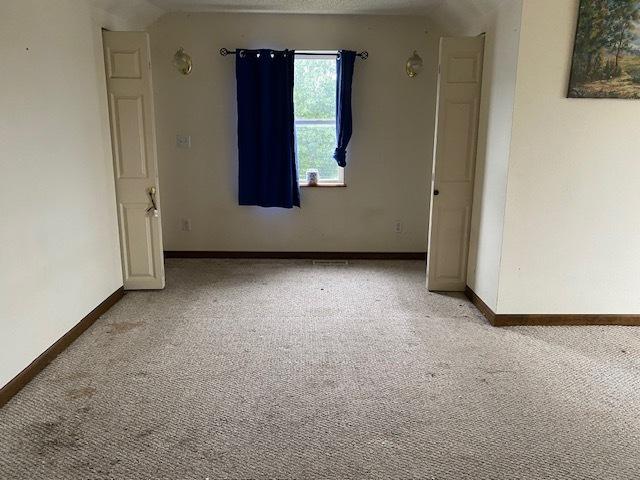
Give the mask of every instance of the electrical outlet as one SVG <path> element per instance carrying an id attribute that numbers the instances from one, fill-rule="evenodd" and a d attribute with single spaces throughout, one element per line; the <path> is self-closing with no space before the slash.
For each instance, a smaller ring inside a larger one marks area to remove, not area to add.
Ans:
<path id="1" fill-rule="evenodd" d="M 402 222 L 396 222 L 395 225 L 395 233 L 397 233 L 399 234 L 403 232 L 403 226 Z"/>
<path id="2" fill-rule="evenodd" d="M 191 136 L 187 135 L 177 135 L 176 138 L 176 146 L 179 148 L 187 149 L 191 148 Z"/>
<path id="3" fill-rule="evenodd" d="M 181 219 L 181 230 L 186 232 L 190 232 L 192 229 L 191 219 Z"/>

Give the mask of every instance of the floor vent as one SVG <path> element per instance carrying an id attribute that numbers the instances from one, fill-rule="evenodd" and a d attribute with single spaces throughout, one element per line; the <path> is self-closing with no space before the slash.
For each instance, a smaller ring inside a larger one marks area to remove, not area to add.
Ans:
<path id="1" fill-rule="evenodd" d="M 341 260 L 335 259 L 337 260 L 313 260 L 313 265 L 324 266 L 346 266 L 349 264 L 348 260 Z"/>

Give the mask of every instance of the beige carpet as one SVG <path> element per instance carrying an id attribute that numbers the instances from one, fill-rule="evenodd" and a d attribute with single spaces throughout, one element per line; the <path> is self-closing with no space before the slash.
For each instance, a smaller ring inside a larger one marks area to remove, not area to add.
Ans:
<path id="1" fill-rule="evenodd" d="M 424 267 L 420 262 L 353 262 L 347 266 L 315 266 L 309 261 L 169 260 L 166 291 L 130 293 L 0 411 L 0 479 L 168 479 L 269 478 L 564 479 L 640 479 L 640 329 L 619 327 L 491 328 L 463 297 L 428 294 L 423 287 Z"/>

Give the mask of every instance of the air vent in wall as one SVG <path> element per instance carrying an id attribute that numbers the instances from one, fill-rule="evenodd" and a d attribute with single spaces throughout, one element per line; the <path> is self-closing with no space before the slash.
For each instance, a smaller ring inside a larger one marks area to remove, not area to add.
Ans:
<path id="1" fill-rule="evenodd" d="M 347 266 L 348 264 L 348 260 L 313 260 L 313 265 L 324 266 Z"/>

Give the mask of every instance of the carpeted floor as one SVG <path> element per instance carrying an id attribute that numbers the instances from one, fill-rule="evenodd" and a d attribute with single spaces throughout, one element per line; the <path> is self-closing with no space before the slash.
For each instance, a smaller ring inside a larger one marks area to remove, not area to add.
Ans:
<path id="1" fill-rule="evenodd" d="M 168 260 L 166 289 L 161 292 L 131 292 L 0 411 L 0 479 L 198 479 L 239 478 L 566 479 L 640 479 L 640 329 L 621 327 L 557 327 L 494 329 L 461 295 L 444 296 L 425 292 L 422 262 L 352 262 L 347 266 L 315 266 L 309 261 Z"/>

